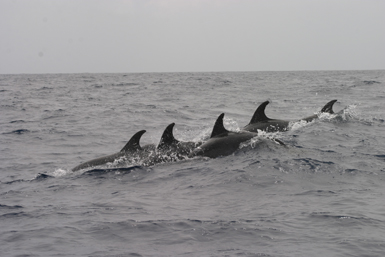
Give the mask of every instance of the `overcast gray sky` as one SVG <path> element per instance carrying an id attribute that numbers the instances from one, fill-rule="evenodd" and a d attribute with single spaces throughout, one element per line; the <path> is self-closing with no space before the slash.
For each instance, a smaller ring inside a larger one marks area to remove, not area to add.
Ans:
<path id="1" fill-rule="evenodd" d="M 95 72 L 151 72 L 212 71 L 319 70 L 346 70 L 385 69 L 385 0 L 117 0 L 113 1 L 91 0 L 0 0 L 0 73 L 72 73 Z"/>

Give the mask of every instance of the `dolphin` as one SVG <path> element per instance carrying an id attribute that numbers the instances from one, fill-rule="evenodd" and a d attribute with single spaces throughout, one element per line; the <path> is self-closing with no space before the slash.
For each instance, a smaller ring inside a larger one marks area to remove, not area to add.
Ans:
<path id="1" fill-rule="evenodd" d="M 213 158 L 230 155 L 238 149 L 239 149 L 240 144 L 253 138 L 259 135 L 253 132 L 245 131 L 235 132 L 229 131 L 224 127 L 223 122 L 224 113 L 222 113 L 217 119 L 214 126 L 209 140 L 204 143 L 196 148 L 188 157 L 203 156 Z"/>
<path id="2" fill-rule="evenodd" d="M 141 130 L 132 136 L 125 146 L 117 153 L 116 153 L 95 159 L 88 161 L 77 166 L 72 169 L 72 171 L 76 171 L 90 167 L 102 165 L 111 162 L 113 162 L 118 159 L 123 157 L 127 157 L 136 158 L 141 157 L 142 154 L 147 155 L 156 147 L 152 145 L 147 145 L 142 148 L 139 143 L 141 137 L 147 130 Z"/>
<path id="3" fill-rule="evenodd" d="M 180 141 L 176 139 L 173 134 L 173 129 L 176 123 L 172 123 L 167 126 L 162 135 L 159 143 L 155 151 L 153 151 L 143 163 L 146 165 L 153 165 L 157 163 L 168 162 L 172 162 L 187 159 L 189 154 L 191 154 L 194 149 L 198 146 L 202 144 L 202 142 L 198 142 Z"/>
<path id="4" fill-rule="evenodd" d="M 175 123 L 170 123 L 166 128 L 157 147 L 158 150 L 164 152 L 169 152 L 171 151 L 178 154 L 187 156 L 189 154 L 198 146 L 202 144 L 202 142 L 178 141 L 180 140 L 175 139 L 175 138 L 173 134 L 173 129 L 175 125 Z"/>
<path id="5" fill-rule="evenodd" d="M 268 118 L 265 113 L 265 109 L 269 102 L 270 101 L 265 101 L 258 107 L 253 116 L 249 124 L 244 127 L 243 130 L 252 132 L 256 132 L 260 130 L 268 132 L 287 131 L 289 126 L 290 121 L 285 120 L 273 119 Z M 332 100 L 325 105 L 321 110 L 321 113 L 328 113 L 332 114 L 334 113 L 332 108 L 334 104 L 337 100 Z M 310 116 L 299 120 L 299 121 L 303 120 L 309 122 L 319 117 L 317 114 Z"/>

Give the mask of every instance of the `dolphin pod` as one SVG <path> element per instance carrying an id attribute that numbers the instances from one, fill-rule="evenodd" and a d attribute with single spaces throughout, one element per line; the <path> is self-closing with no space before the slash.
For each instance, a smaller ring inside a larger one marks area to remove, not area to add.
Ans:
<path id="1" fill-rule="evenodd" d="M 249 124 L 244 127 L 243 130 L 252 132 L 256 132 L 259 130 L 268 132 L 287 131 L 289 128 L 290 121 L 285 120 L 273 119 L 268 118 L 265 113 L 265 109 L 269 102 L 270 101 L 265 101 L 258 107 L 253 116 Z M 323 113 L 328 113 L 332 114 L 334 113 L 332 108 L 334 104 L 337 100 L 332 100 L 323 107 L 320 112 Z M 304 118 L 296 121 L 302 121 L 310 122 L 318 118 L 317 114 Z"/>
<path id="2" fill-rule="evenodd" d="M 250 122 L 241 131 L 237 132 L 227 130 L 223 124 L 224 112 L 219 116 L 214 125 L 210 138 L 205 142 L 185 142 L 175 139 L 173 133 L 174 123 L 169 124 L 164 131 L 158 145 L 149 144 L 144 146 L 140 146 L 140 139 L 147 130 L 142 130 L 135 133 L 123 148 L 119 152 L 109 155 L 91 160 L 74 167 L 71 171 L 76 171 L 87 168 L 103 165 L 124 158 L 129 162 L 140 163 L 145 166 L 149 166 L 165 162 L 173 162 L 183 160 L 197 156 L 201 156 L 213 158 L 230 155 L 235 152 L 239 148 L 241 144 L 258 136 L 258 130 L 269 132 L 285 131 L 289 130 L 289 125 L 291 121 L 268 118 L 265 113 L 265 109 L 269 102 L 265 100 L 256 110 Z M 320 113 L 334 113 L 332 107 L 337 100 L 332 100 L 321 109 Z M 298 120 L 301 121 L 310 122 L 318 118 L 317 114 Z M 270 139 L 283 146 L 284 143 L 276 139 Z"/>
<path id="3" fill-rule="evenodd" d="M 135 162 L 141 162 L 147 166 L 163 162 L 168 162 L 186 159 L 187 157 L 192 151 L 194 149 L 202 143 L 200 142 L 184 142 L 176 140 L 172 132 L 175 123 L 171 123 L 165 130 L 158 145 L 149 144 L 141 147 L 139 143 L 142 135 L 146 132 L 146 130 L 142 130 L 133 135 L 126 145 L 120 150 L 120 152 L 94 159 L 81 164 L 73 168 L 72 171 L 76 171 L 87 168 L 102 165 L 113 162 L 122 158 L 124 158 L 128 161 Z"/>

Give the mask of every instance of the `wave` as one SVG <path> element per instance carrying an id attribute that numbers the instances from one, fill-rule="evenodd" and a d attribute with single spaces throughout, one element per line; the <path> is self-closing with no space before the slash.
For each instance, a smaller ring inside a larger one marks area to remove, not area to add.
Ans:
<path id="1" fill-rule="evenodd" d="M 362 82 L 367 85 L 377 84 L 380 84 L 380 82 L 372 80 L 368 80 L 367 82 L 366 80 Z"/>
<path id="2" fill-rule="evenodd" d="M 139 170 L 144 168 L 141 166 L 130 166 L 132 167 L 116 168 L 101 168 L 88 170 L 81 174 L 84 175 L 96 175 L 109 174 L 107 173 L 113 174 L 117 174 L 122 175 L 131 173 L 134 170 Z"/>
<path id="3" fill-rule="evenodd" d="M 12 206 L 0 204 L 0 210 L 7 209 L 16 209 L 25 208 L 22 206 L 18 205 L 14 205 Z"/>
<path id="4" fill-rule="evenodd" d="M 70 170 L 62 169 L 56 169 L 55 171 L 46 173 L 38 173 L 33 179 L 27 180 L 23 179 L 10 181 L 1 183 L 7 184 L 11 184 L 21 182 L 41 182 L 45 181 L 49 179 L 60 178 L 74 178 L 94 176 L 113 175 L 125 175 L 130 173 L 135 170 L 144 170 L 144 167 L 136 165 L 135 166 L 119 167 L 108 167 L 90 168 L 82 170 L 78 172 L 74 172 Z"/>
<path id="5" fill-rule="evenodd" d="M 332 220 L 336 222 L 337 225 L 338 223 L 342 226 L 346 226 L 346 221 L 344 220 L 352 220 L 348 222 L 355 223 L 361 223 L 362 225 L 366 225 L 370 224 L 374 225 L 378 224 L 382 224 L 382 220 L 374 219 L 369 217 L 361 216 L 354 216 L 350 214 L 334 214 L 330 212 L 313 212 L 308 215 L 312 218 L 314 218 L 322 220 Z"/>
<path id="6" fill-rule="evenodd" d="M 26 121 L 22 120 L 14 120 L 12 121 L 8 122 L 10 123 L 23 123 Z"/>
<path id="7" fill-rule="evenodd" d="M 19 135 L 24 134 L 32 132 L 31 131 L 27 129 L 19 129 L 9 132 L 5 132 L 1 134 L 17 134 Z"/>

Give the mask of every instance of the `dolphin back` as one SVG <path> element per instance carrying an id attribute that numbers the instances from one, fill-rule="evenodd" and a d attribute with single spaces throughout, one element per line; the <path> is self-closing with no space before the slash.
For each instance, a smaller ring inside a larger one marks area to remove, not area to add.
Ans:
<path id="1" fill-rule="evenodd" d="M 269 103 L 269 101 L 266 101 L 261 104 L 260 105 L 256 110 L 252 118 L 249 123 L 249 124 L 253 124 L 258 122 L 262 122 L 270 120 L 266 115 L 265 113 L 265 109 L 266 107 Z"/>
<path id="2" fill-rule="evenodd" d="M 322 110 L 319 112 L 324 113 L 334 114 L 333 107 L 334 103 L 338 101 L 337 100 L 333 100 L 329 102 L 321 109 Z M 308 117 L 301 119 L 307 122 L 313 121 L 313 120 L 318 118 L 318 115 L 316 114 L 314 115 L 312 115 Z"/>
<path id="3" fill-rule="evenodd" d="M 286 131 L 288 129 L 289 121 L 276 119 L 271 119 L 266 116 L 265 111 L 266 106 L 269 104 L 269 101 L 266 101 L 259 105 L 248 125 L 246 125 L 243 129 L 243 130 L 257 133 L 259 129 L 260 130 L 268 132 Z"/>
<path id="4" fill-rule="evenodd" d="M 163 133 L 160 141 L 157 148 L 160 149 L 164 149 L 177 144 L 179 143 L 179 141 L 175 139 L 174 135 L 173 134 L 173 128 L 175 125 L 175 123 L 170 123 L 166 128 Z"/>
<path id="5" fill-rule="evenodd" d="M 132 136 L 131 138 L 127 143 L 121 150 L 120 152 L 132 152 L 142 150 L 142 149 L 139 143 L 142 135 L 147 131 L 145 130 L 141 130 Z"/>
<path id="6" fill-rule="evenodd" d="M 323 113 L 328 113 L 332 114 L 334 113 L 333 108 L 332 110 L 334 103 L 338 100 L 333 100 L 329 102 L 321 109 L 322 114 Z"/>
<path id="7" fill-rule="evenodd" d="M 130 140 L 127 143 L 120 151 L 120 152 L 105 156 L 88 161 L 77 166 L 72 169 L 72 171 L 75 171 L 90 167 L 92 167 L 102 165 L 110 162 L 114 162 L 115 160 L 124 156 L 127 156 L 128 153 L 133 153 L 141 151 L 142 149 L 139 143 L 141 136 L 147 131 L 145 130 L 141 130 L 132 136 Z"/>
<path id="8" fill-rule="evenodd" d="M 229 132 L 228 130 L 224 128 L 223 120 L 224 116 L 224 113 L 220 114 L 215 123 L 210 137 L 211 138 L 219 136 L 219 135 L 228 134 Z"/>
<path id="9" fill-rule="evenodd" d="M 83 169 L 96 166 L 102 165 L 110 162 L 114 162 L 117 159 L 124 156 L 124 154 L 123 152 L 119 152 L 114 154 L 113 154 L 106 156 L 105 156 L 88 161 L 77 166 L 72 169 L 73 172 Z"/>

